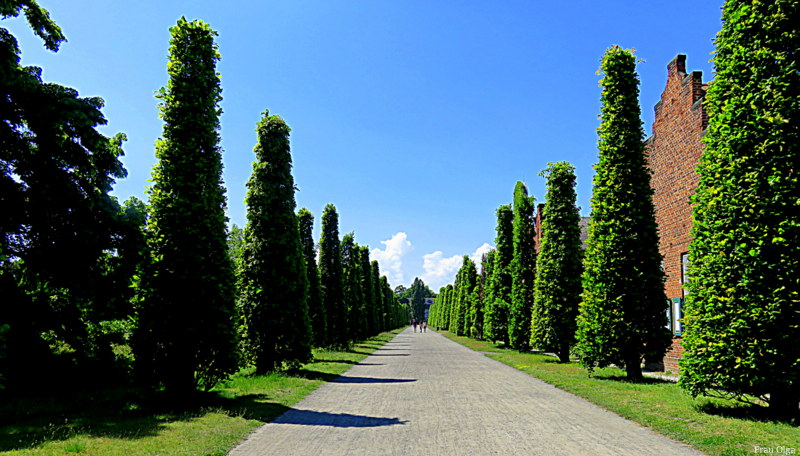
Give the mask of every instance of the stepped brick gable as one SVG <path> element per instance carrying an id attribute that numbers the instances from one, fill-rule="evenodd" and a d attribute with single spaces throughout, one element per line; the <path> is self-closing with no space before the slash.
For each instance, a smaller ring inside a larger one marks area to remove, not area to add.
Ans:
<path id="1" fill-rule="evenodd" d="M 686 72 L 686 55 L 679 54 L 667 66 L 667 83 L 660 101 L 656 104 L 652 135 L 646 140 L 646 153 L 652 173 L 651 184 L 654 190 L 655 215 L 660 235 L 660 252 L 663 257 L 663 265 L 666 276 L 665 292 L 671 303 L 671 324 L 676 335 L 671 349 L 664 358 L 664 369 L 678 372 L 677 362 L 683 351 L 680 342 L 681 325 L 678 321 L 685 292 L 682 285 L 686 279 L 685 266 L 689 244 L 691 239 L 692 211 L 690 200 L 696 189 L 698 182 L 696 168 L 703 149 L 702 137 L 706 129 L 708 118 L 703 105 L 706 86 L 702 81 L 702 71 Z"/>

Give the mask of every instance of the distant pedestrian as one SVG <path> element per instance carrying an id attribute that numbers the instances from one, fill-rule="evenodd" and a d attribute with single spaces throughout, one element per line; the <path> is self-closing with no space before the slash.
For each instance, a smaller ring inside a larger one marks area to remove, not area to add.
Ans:
<path id="1" fill-rule="evenodd" d="M 417 322 L 414 320 L 412 320 L 412 324 L 414 332 L 415 334 L 416 332 L 417 326 Z"/>
<path id="2" fill-rule="evenodd" d="M 427 322 L 423 322 L 423 331 L 426 332 L 427 332 Z"/>

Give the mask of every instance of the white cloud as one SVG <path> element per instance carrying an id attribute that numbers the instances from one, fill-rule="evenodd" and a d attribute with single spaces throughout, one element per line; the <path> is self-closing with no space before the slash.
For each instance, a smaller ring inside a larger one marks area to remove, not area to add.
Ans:
<path id="1" fill-rule="evenodd" d="M 442 251 L 436 251 L 429 254 L 423 255 L 423 273 L 421 278 L 431 290 L 438 293 L 440 287 L 452 282 L 454 276 L 462 264 L 462 257 L 457 255 L 445 258 Z"/>
<path id="2" fill-rule="evenodd" d="M 487 243 L 482 244 L 470 257 L 475 263 L 478 269 L 479 274 L 480 273 L 482 257 L 485 254 L 494 249 L 494 247 Z"/>
<path id="3" fill-rule="evenodd" d="M 423 256 L 423 273 L 421 278 L 431 290 L 438 293 L 439 288 L 453 282 L 456 274 L 463 262 L 463 256 L 459 255 L 455 255 L 450 257 L 444 257 L 442 250 L 434 252 Z M 480 271 L 481 256 L 494 248 L 486 242 L 474 251 L 469 257 L 475 262 L 479 273 Z"/>
<path id="4" fill-rule="evenodd" d="M 412 247 L 411 242 L 407 240 L 407 234 L 404 232 L 398 232 L 389 239 L 385 241 L 380 242 L 386 246 L 383 250 L 375 247 L 371 252 L 371 259 L 378 261 L 382 273 L 386 275 L 391 285 L 394 286 L 404 283 L 404 277 L 402 269 L 402 258 Z"/>

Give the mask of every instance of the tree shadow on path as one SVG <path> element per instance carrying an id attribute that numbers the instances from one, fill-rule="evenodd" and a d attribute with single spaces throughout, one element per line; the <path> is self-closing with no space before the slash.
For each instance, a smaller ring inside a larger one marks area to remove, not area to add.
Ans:
<path id="1" fill-rule="evenodd" d="M 359 377 L 351 376 L 341 376 L 331 381 L 333 383 L 400 383 L 404 383 L 415 382 L 417 379 L 407 379 L 385 378 Z"/>
<path id="2" fill-rule="evenodd" d="M 310 410 L 294 409 L 290 409 L 272 422 L 276 424 L 288 424 L 318 426 L 327 426 L 344 428 L 361 427 L 376 427 L 398 425 L 406 424 L 408 421 L 397 418 L 377 417 L 344 413 L 338 413 L 322 412 Z"/>

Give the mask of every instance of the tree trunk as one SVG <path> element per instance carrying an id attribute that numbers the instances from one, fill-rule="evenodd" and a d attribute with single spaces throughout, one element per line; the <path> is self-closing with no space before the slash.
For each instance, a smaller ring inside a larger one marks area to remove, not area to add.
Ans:
<path id="1" fill-rule="evenodd" d="M 625 361 L 625 366 L 627 378 L 630 381 L 635 382 L 639 382 L 643 381 L 643 376 L 641 366 L 641 358 L 637 355 L 635 356 L 629 356 Z"/>
<path id="2" fill-rule="evenodd" d="M 770 393 L 769 408 L 771 415 L 778 418 L 793 418 L 800 415 L 800 392 L 787 390 L 777 390 Z"/>
<path id="3" fill-rule="evenodd" d="M 558 352 L 559 362 L 562 363 L 568 363 L 570 362 L 569 351 L 569 345 L 565 344 L 560 347 Z"/>

